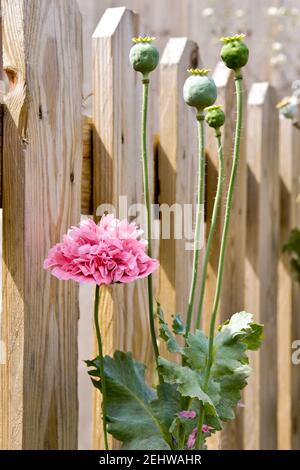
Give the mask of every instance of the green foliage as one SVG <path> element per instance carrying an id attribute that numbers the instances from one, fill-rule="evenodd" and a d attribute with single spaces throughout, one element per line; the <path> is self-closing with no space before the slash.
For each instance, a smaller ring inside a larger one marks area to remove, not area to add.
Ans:
<path id="1" fill-rule="evenodd" d="M 291 232 L 288 241 L 283 247 L 283 252 L 287 252 L 291 257 L 290 263 L 291 267 L 291 269 L 297 281 L 300 282 L 300 231 L 298 228 L 294 228 Z"/>
<path id="2" fill-rule="evenodd" d="M 232 316 L 230 320 L 222 325 L 214 340 L 213 353 L 213 361 L 207 391 L 204 391 L 203 378 L 208 356 L 208 339 L 202 331 L 198 331 L 194 334 L 190 333 L 187 339 L 187 346 L 182 350 L 188 366 L 184 367 L 161 358 L 159 360 L 159 367 L 166 383 L 177 384 L 180 395 L 198 399 L 204 407 L 206 416 L 205 423 L 213 423 L 215 429 L 221 429 L 221 421 L 226 421 L 234 418 L 234 409 L 241 398 L 241 391 L 246 385 L 251 370 L 248 364 L 247 349 L 255 350 L 259 348 L 262 338 L 262 326 L 252 322 L 252 315 L 246 312 L 240 312 Z"/>
<path id="3" fill-rule="evenodd" d="M 167 384 L 157 386 L 157 392 L 147 385 L 145 381 L 145 365 L 132 359 L 132 354 L 116 351 L 113 358 L 106 356 L 104 360 L 104 371 L 106 379 L 107 397 L 107 411 L 108 431 L 117 439 L 123 443 L 123 449 L 132 449 L 157 450 L 170 449 L 172 445 L 169 429 L 177 413 L 180 409 L 180 397 L 175 387 Z M 101 391 L 101 382 L 94 377 L 100 378 L 99 357 L 91 361 L 87 361 L 87 366 L 93 368 L 89 372 L 93 379 L 93 384 Z"/>
<path id="4" fill-rule="evenodd" d="M 186 331 L 186 329 L 182 319 L 179 313 L 175 313 L 177 314 L 173 315 L 172 328 L 174 334 L 184 336 Z"/>
<path id="5" fill-rule="evenodd" d="M 262 326 L 254 323 L 251 314 L 244 312 L 237 313 L 221 326 L 214 340 L 213 351 L 213 361 L 208 386 L 204 387 L 204 378 L 208 355 L 208 339 L 202 330 L 189 334 L 185 348 L 180 347 L 164 319 L 163 313 L 159 306 L 157 314 L 160 325 L 160 336 L 166 343 L 171 352 L 181 353 L 184 359 L 184 366 L 159 356 L 159 370 L 165 382 L 157 386 L 156 391 L 145 382 L 145 365 L 133 359 L 131 353 L 115 352 L 114 357 L 104 357 L 104 371 L 106 380 L 107 398 L 106 408 L 107 412 L 108 432 L 123 443 L 123 449 L 163 450 L 168 449 L 184 449 L 189 435 L 197 424 L 200 409 L 204 406 L 205 416 L 204 423 L 212 427 L 210 434 L 222 428 L 222 421 L 226 421 L 234 418 L 234 410 L 241 397 L 241 391 L 245 386 L 251 370 L 248 363 L 247 350 L 255 350 L 260 347 L 262 336 Z M 99 357 L 87 362 L 93 383 L 101 392 L 101 379 Z M 181 334 L 186 330 L 179 314 L 173 317 L 173 330 Z M 178 412 L 186 409 L 195 410 L 198 416 L 193 419 L 189 419 L 178 416 Z"/>
<path id="6" fill-rule="evenodd" d="M 160 357 L 159 360 L 159 369 L 162 374 L 165 381 L 170 384 L 176 384 L 178 390 L 183 397 L 196 398 L 201 401 L 207 413 L 207 414 L 215 416 L 217 415 L 215 407 L 213 402 L 209 395 L 204 392 L 202 386 L 202 376 L 190 367 L 182 366 Z"/>
<path id="7" fill-rule="evenodd" d="M 165 321 L 163 312 L 159 304 L 158 303 L 157 310 L 157 315 L 159 323 L 159 334 L 160 338 L 164 340 L 166 343 L 168 351 L 172 353 L 181 353 L 182 349 L 176 340 L 173 333 L 172 332 L 169 328 L 168 324 Z M 175 322 L 175 330 L 179 331 L 182 326 L 180 326 L 180 325 L 178 317 L 177 317 Z M 173 322 L 173 331 L 174 329 L 174 320 Z"/>

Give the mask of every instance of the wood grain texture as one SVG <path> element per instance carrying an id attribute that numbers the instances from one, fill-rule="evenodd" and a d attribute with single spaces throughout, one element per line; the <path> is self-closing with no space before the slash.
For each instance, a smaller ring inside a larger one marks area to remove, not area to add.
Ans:
<path id="1" fill-rule="evenodd" d="M 94 100 L 93 113 L 94 127 L 93 150 L 93 203 L 95 213 L 99 204 L 114 204 L 116 212 L 120 216 L 119 196 L 127 196 L 128 209 L 133 204 L 143 202 L 139 130 L 140 111 L 139 106 L 141 91 L 141 76 L 133 71 L 129 62 L 129 53 L 132 43 L 132 38 L 138 35 L 138 17 L 132 12 L 122 7 L 107 9 L 93 35 L 93 60 Z M 116 285 L 112 288 L 102 288 L 99 313 L 104 341 L 104 352 L 111 355 L 117 349 L 132 351 L 135 358 L 144 362 L 149 366 L 153 362 L 151 342 L 149 334 L 147 294 L 145 281 L 141 280 L 127 285 Z M 94 429 L 93 444 L 95 448 L 103 448 L 100 419 L 100 395 L 98 392 L 95 396 Z M 132 213 L 131 218 L 136 214 Z"/>
<path id="2" fill-rule="evenodd" d="M 92 117 L 84 115 L 83 117 L 82 134 L 83 145 L 82 164 L 81 191 L 81 214 L 88 215 L 93 214 L 93 190 L 92 192 L 93 182 L 92 178 L 93 172 L 93 157 L 92 153 L 93 129 Z"/>
<path id="3" fill-rule="evenodd" d="M 1 0 L 0 2 L 0 206 L 2 209 L 2 179 L 3 151 L 2 153 L 3 145 L 3 104 L 2 106 L 3 101 L 3 97 L 5 86 L 3 79 L 3 65 L 2 42 L 2 19 L 1 4 Z"/>
<path id="4" fill-rule="evenodd" d="M 191 215 L 195 221 L 195 212 L 197 176 L 197 122 L 194 110 L 188 107 L 183 99 L 182 92 L 183 85 L 187 77 L 187 69 L 198 66 L 198 46 L 186 38 L 171 38 L 164 50 L 160 64 L 160 81 L 159 134 L 160 138 L 158 160 L 159 186 L 159 205 L 167 210 L 161 210 L 161 232 L 163 236 L 160 241 L 160 273 L 158 293 L 158 298 L 164 312 L 166 321 L 171 325 L 173 313 L 179 312 L 185 317 L 191 280 L 193 251 L 193 239 L 184 233 L 185 226 L 183 221 L 189 216 L 183 212 L 189 205 L 193 210 Z M 169 355 L 162 341 L 160 348 L 162 354 L 174 359 L 174 355 Z M 176 240 L 175 223 L 179 230 L 178 235 L 183 234 L 180 238 Z M 168 209 L 173 207 L 176 211 L 176 220 L 173 211 L 168 214 Z M 201 258 L 199 264 L 199 273 L 201 269 Z M 188 250 L 186 244 L 190 245 Z"/>
<path id="5" fill-rule="evenodd" d="M 228 237 L 223 281 L 218 318 L 218 324 L 228 319 L 231 315 L 244 309 L 245 305 L 244 293 L 245 281 L 244 272 L 246 221 L 246 156 L 245 149 L 246 135 L 245 112 L 241 140 L 239 165 L 234 193 Z M 224 177 L 222 201 L 214 239 L 212 245 L 211 255 L 207 273 L 207 282 L 205 302 L 203 327 L 208 332 L 216 284 L 220 246 L 225 210 L 226 199 L 232 163 L 233 142 L 235 129 L 236 112 L 235 97 L 235 89 L 233 73 L 220 61 L 214 70 L 213 77 L 218 89 L 218 96 L 217 103 L 221 105 L 226 115 L 226 121 L 221 130 L 224 159 Z M 207 154 L 206 220 L 206 236 L 209 232 L 210 223 L 216 191 L 218 171 L 217 145 L 214 131 L 209 128 L 206 148 Z M 214 442 L 214 447 L 225 449 L 241 449 L 243 445 L 242 432 L 242 422 L 241 409 L 236 409 L 236 420 L 226 424 L 224 430 L 219 437 L 219 443 Z M 244 83 L 244 99 L 246 103 L 246 92 Z M 216 441 L 214 435 L 211 442 Z"/>
<path id="6" fill-rule="evenodd" d="M 244 267 L 246 234 L 246 155 L 245 151 L 246 135 L 246 112 L 244 112 L 241 139 L 239 164 L 234 193 L 228 237 L 222 288 L 220 303 L 218 324 L 224 322 L 233 314 L 244 309 L 245 305 L 244 289 L 245 285 L 245 271 Z M 236 117 L 235 88 L 233 73 L 221 61 L 216 67 L 213 76 L 218 89 L 218 96 L 217 103 L 221 104 L 226 116 L 226 121 L 221 130 L 224 159 L 224 176 L 222 202 L 215 235 L 212 246 L 211 256 L 208 268 L 204 318 L 204 328 L 208 332 L 215 290 L 220 246 L 225 210 L 226 199 L 232 164 L 232 156 Z M 210 223 L 216 191 L 218 168 L 217 147 L 214 132 L 211 128 L 208 132 L 207 155 L 207 176 L 206 209 L 207 234 L 209 233 Z M 236 420 L 226 424 L 224 430 L 220 435 L 219 447 L 223 449 L 241 449 L 243 444 L 242 433 L 242 414 L 241 409 L 236 409 Z M 243 98 L 246 105 L 246 94 L 245 83 L 243 83 Z"/>
<path id="7" fill-rule="evenodd" d="M 300 338 L 300 323 L 299 319 L 300 297 L 300 291 L 299 284 L 295 281 L 291 272 L 289 255 L 281 252 L 279 263 L 278 302 L 278 336 L 277 341 L 278 347 L 278 449 L 300 449 L 300 391 L 299 387 L 300 379 L 300 370 L 299 365 L 293 365 L 291 358 L 292 350 L 292 342 Z M 291 120 L 281 118 L 279 122 L 279 162 L 280 184 L 280 247 L 287 243 L 291 230 L 300 226 L 300 205 L 297 201 L 297 197 L 300 191 L 299 177 L 300 173 L 300 131 L 293 124 Z"/>
<path id="8" fill-rule="evenodd" d="M 2 0 L 4 66 L 10 82 L 10 89 L 5 97 L 3 171 L 3 318 L 1 336 L 6 345 L 7 363 L 1 366 L 0 404 L 1 408 L 0 448 L 19 449 L 75 449 L 77 445 L 77 348 L 78 290 L 75 283 L 58 281 L 43 269 L 43 261 L 50 247 L 59 241 L 70 225 L 79 222 L 80 213 L 81 161 L 82 156 L 81 127 L 81 96 L 82 74 L 81 19 L 75 2 L 68 0 L 61 2 L 50 0 Z"/>
<path id="9" fill-rule="evenodd" d="M 122 0 L 78 0 L 83 17 L 85 53 L 84 57 L 85 65 L 84 94 L 86 96 L 91 93 L 92 87 L 90 70 L 92 61 L 90 50 L 90 37 L 106 8 L 119 5 L 125 6 L 140 14 L 141 32 L 155 36 L 160 49 L 162 51 L 170 37 L 188 36 L 192 40 L 198 43 L 202 51 L 202 59 L 204 66 L 213 69 L 219 59 L 220 48 L 219 37 L 232 34 L 236 31 L 244 31 L 247 35 L 247 42 L 251 51 L 247 68 L 246 78 L 248 88 L 254 82 L 262 80 L 268 80 L 283 94 L 289 93 L 291 89 L 291 83 L 299 76 L 297 54 L 297 48 L 291 48 L 290 44 L 298 38 L 300 31 L 299 17 L 291 15 L 280 15 L 272 16 L 268 15 L 268 7 L 299 8 L 299 0 L 285 0 L 280 2 L 272 0 L 249 0 L 226 0 L 222 1 L 202 0 Z M 289 67 L 284 63 L 275 66 L 270 62 L 271 57 L 275 57 L 279 55 L 272 47 L 272 42 L 280 42 L 283 47 L 282 52 L 289 60 Z M 208 7 L 212 7 L 214 16 L 208 17 L 204 16 L 203 12 Z M 158 127 L 157 112 L 157 106 L 155 106 L 152 125 Z M 237 13 L 243 13 L 240 17 Z"/>
<path id="10" fill-rule="evenodd" d="M 3 105 L 1 101 L 0 102 L 0 206 L 2 209 L 2 176 L 3 158 Z"/>
<path id="11" fill-rule="evenodd" d="M 256 321 L 264 324 L 264 338 L 261 350 L 250 355 L 250 361 L 253 371 L 245 391 L 244 430 L 245 441 L 244 445 L 246 449 L 276 449 L 277 445 L 277 338 L 277 279 L 278 259 L 279 211 L 278 134 L 278 114 L 275 107 L 276 103 L 275 90 L 266 82 L 253 84 L 249 96 L 248 108 L 247 145 L 248 179 L 247 238 L 246 279 L 246 309 L 253 314 Z"/>

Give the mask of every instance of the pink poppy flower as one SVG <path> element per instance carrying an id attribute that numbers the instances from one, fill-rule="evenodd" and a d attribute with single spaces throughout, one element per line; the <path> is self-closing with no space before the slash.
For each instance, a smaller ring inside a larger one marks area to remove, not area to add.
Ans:
<path id="1" fill-rule="evenodd" d="M 78 226 L 72 227 L 64 237 L 62 242 L 51 248 L 44 263 L 44 268 L 50 270 L 53 275 L 62 280 L 67 280 L 71 279 L 78 282 L 89 282 L 99 284 L 128 283 L 137 279 L 146 277 L 158 268 L 159 262 L 146 254 L 147 242 L 139 237 L 144 232 L 138 229 L 135 223 L 130 223 L 126 220 L 118 220 L 111 214 L 102 217 L 98 225 L 91 219 L 82 221 Z"/>

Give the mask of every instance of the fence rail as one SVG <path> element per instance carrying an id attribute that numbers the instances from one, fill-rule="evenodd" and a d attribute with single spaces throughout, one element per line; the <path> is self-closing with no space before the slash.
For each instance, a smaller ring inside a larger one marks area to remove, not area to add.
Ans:
<path id="1" fill-rule="evenodd" d="M 75 1 L 2 0 L 3 65 L 10 86 L 4 97 L 2 143 L 3 247 L 3 305 L 1 338 L 5 343 L 7 362 L 0 365 L 0 448 L 33 449 L 59 449 L 76 448 L 78 430 L 77 359 L 78 290 L 72 282 L 60 283 L 42 270 L 43 260 L 50 246 L 57 242 L 70 225 L 78 222 L 81 214 L 97 216 L 96 211 L 101 202 L 117 205 L 119 196 L 128 195 L 128 205 L 142 201 L 138 121 L 139 117 L 140 93 L 138 78 L 129 65 L 128 54 L 132 37 L 139 33 L 139 17 L 127 8 L 107 9 L 93 35 L 93 117 L 81 117 L 82 93 L 82 72 L 81 21 Z M 243 132 L 241 158 L 230 231 L 219 317 L 222 321 L 235 312 L 246 308 L 265 325 L 265 338 L 262 350 L 250 358 L 254 370 L 234 423 L 226 425 L 219 440 L 212 439 L 209 447 L 257 449 L 300 449 L 300 367 L 291 363 L 291 343 L 300 336 L 300 288 L 292 278 L 287 257 L 281 254 L 280 246 L 286 242 L 291 228 L 300 224 L 300 205 L 295 202 L 299 191 L 300 155 L 300 131 L 288 120 L 278 120 L 275 91 L 269 83 L 256 83 L 250 88 Z M 160 95 L 155 83 L 150 92 L 158 103 L 159 135 L 150 139 L 155 143 L 150 159 L 154 202 L 187 204 L 195 201 L 196 138 L 192 112 L 184 105 L 181 93 L 186 68 L 200 63 L 201 46 L 185 38 L 171 38 L 163 52 L 159 69 Z M 107 288 L 102 296 L 100 313 L 105 332 L 104 349 L 107 354 L 117 348 L 132 350 L 136 358 L 148 363 L 152 362 L 146 306 L 145 282 Z M 183 311 L 188 294 L 191 258 L 185 255 L 184 241 L 172 239 L 160 241 L 161 269 L 156 281 L 157 294 L 168 319 L 176 311 Z M 219 91 L 218 101 L 224 106 L 227 117 L 223 138 L 226 167 L 225 190 L 230 170 L 235 108 L 232 76 L 221 64 L 217 64 L 214 75 Z M 211 134 L 207 132 L 206 227 L 208 231 L 216 183 L 216 149 Z M 216 265 L 223 215 L 222 211 L 209 267 L 204 328 L 207 328 L 216 275 Z M 93 447 L 103 446 L 100 428 L 100 398 L 98 393 L 94 396 L 93 419 Z"/>

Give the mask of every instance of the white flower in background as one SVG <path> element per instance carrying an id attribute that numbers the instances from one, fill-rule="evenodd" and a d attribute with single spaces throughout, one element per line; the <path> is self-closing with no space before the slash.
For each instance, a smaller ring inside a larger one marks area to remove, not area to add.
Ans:
<path id="1" fill-rule="evenodd" d="M 287 8 L 285 7 L 281 7 L 279 8 L 278 9 L 278 14 L 279 16 L 283 16 L 287 14 L 288 12 Z"/>
<path id="2" fill-rule="evenodd" d="M 283 98 L 277 105 L 277 109 L 279 110 L 280 116 L 285 118 L 294 120 L 297 118 L 298 112 L 298 108 L 299 100 L 297 96 L 293 95 L 292 96 Z"/>
<path id="3" fill-rule="evenodd" d="M 290 12 L 292 16 L 299 16 L 299 9 L 295 7 L 291 9 Z"/>
<path id="4" fill-rule="evenodd" d="M 239 18 L 243 17 L 245 15 L 245 11 L 241 9 L 237 9 L 235 12 L 236 17 Z"/>
<path id="5" fill-rule="evenodd" d="M 270 16 L 278 16 L 279 12 L 279 9 L 276 7 L 269 7 L 267 11 L 267 14 Z"/>
<path id="6" fill-rule="evenodd" d="M 204 10 L 203 8 L 202 15 L 204 17 L 209 17 L 214 16 L 214 10 L 211 8 L 205 8 Z"/>
<path id="7" fill-rule="evenodd" d="M 274 42 L 272 45 L 272 49 L 277 52 L 278 52 L 282 51 L 283 47 L 283 44 L 279 42 Z"/>
<path id="8" fill-rule="evenodd" d="M 272 57 L 270 60 L 270 64 L 275 67 L 283 64 L 286 63 L 287 59 L 286 55 L 282 53 L 281 54 L 277 54 L 277 55 Z"/>

